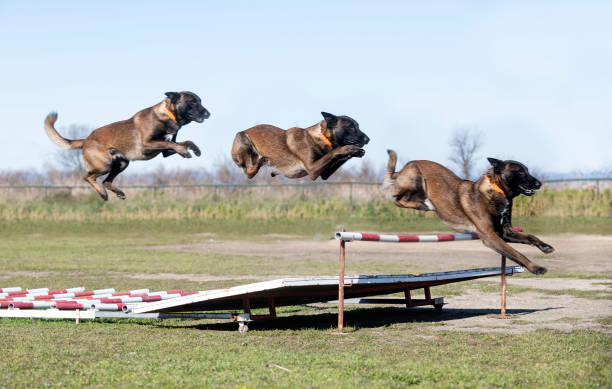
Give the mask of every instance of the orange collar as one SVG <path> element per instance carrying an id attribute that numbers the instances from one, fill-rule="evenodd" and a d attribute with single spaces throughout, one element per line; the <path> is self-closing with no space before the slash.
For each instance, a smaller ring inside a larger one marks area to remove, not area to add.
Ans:
<path id="1" fill-rule="evenodd" d="M 333 147 L 331 142 L 327 136 L 323 133 L 323 128 L 320 124 L 319 126 L 323 139 L 328 146 Z"/>
<path id="2" fill-rule="evenodd" d="M 488 181 L 491 185 L 494 190 L 503 195 L 505 195 L 505 193 L 502 188 L 497 185 L 498 184 L 493 183 L 489 177 L 487 176 L 486 176 Z"/>
<path id="3" fill-rule="evenodd" d="M 172 120 L 176 122 L 177 121 L 175 115 L 169 110 L 167 106 L 165 108 L 167 113 L 170 117 Z"/>

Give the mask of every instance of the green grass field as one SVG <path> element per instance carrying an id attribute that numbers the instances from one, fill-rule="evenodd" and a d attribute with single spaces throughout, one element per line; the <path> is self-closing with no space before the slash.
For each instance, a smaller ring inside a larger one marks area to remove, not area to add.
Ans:
<path id="1" fill-rule="evenodd" d="M 247 335 L 236 332 L 236 324 L 206 320 L 108 320 L 75 324 L 71 321 L 0 319 L 0 387 L 224 387 L 347 387 L 355 385 L 377 387 L 457 387 L 480 388 L 505 387 L 560 388 L 611 387 L 612 381 L 610 333 L 583 329 L 569 331 L 541 330 L 518 334 L 459 332 L 445 329 L 445 321 L 438 319 L 431 309 L 409 311 L 393 308 L 366 309 L 349 306 L 346 318 L 347 336 L 333 335 L 336 322 L 333 305 L 310 305 L 279 308 L 279 319 L 254 323 Z M 219 239 L 261 240 L 272 242 L 276 239 L 265 234 L 290 234 L 301 240 L 327 240 L 337 228 L 377 231 L 446 231 L 436 218 L 417 217 L 385 221 L 349 216 L 322 220 L 286 219 L 222 220 L 189 218 L 161 220 L 7 220 L 0 227 L 0 286 L 46 287 L 133 288 L 202 290 L 245 283 L 238 279 L 203 281 L 168 279 L 142 279 L 130 277 L 133 273 L 155 274 L 159 273 L 268 276 L 278 274 L 335 274 L 336 262 L 286 263 L 264 257 L 210 253 L 149 250 L 148 246 L 202 242 L 202 233 L 216 233 Z M 567 218 L 524 218 L 517 218 L 516 225 L 526 224 L 537 233 L 575 232 L 612 234 L 610 219 L 591 217 Z M 444 295 L 459 295 L 474 284 L 464 283 L 438 289 Z M 381 270 L 396 271 L 392 264 L 383 264 Z"/>

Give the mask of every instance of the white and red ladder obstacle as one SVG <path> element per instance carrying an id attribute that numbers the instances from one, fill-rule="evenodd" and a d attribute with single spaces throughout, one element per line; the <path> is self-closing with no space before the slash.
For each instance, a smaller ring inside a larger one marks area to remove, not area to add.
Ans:
<path id="1" fill-rule="evenodd" d="M 474 233 L 429 235 L 402 235 L 356 232 L 347 232 L 343 230 L 335 233 L 335 238 L 340 241 L 339 272 L 338 309 L 338 333 L 343 333 L 343 327 L 345 284 L 340 280 L 344 279 L 345 265 L 345 242 L 356 241 L 385 242 L 400 243 L 435 242 L 446 242 L 472 240 L 476 240 L 480 239 L 478 235 Z M 410 290 L 418 288 L 408 288 L 404 290 L 405 299 L 401 300 L 393 300 L 393 302 L 403 302 L 409 307 L 428 305 L 433 305 L 437 310 L 441 310 L 443 303 L 441 298 L 431 298 L 430 285 L 423 285 L 425 298 L 416 300 L 411 298 Z M 519 266 L 515 266 L 510 268 L 506 268 L 506 257 L 501 254 L 501 265 L 500 269 L 501 279 L 501 301 L 500 318 L 506 318 L 506 274 L 512 275 L 515 272 L 521 272 L 524 270 Z M 390 301 L 388 298 L 380 301 L 372 300 L 367 302 L 374 303 Z M 514 227 L 515 230 L 522 231 L 521 227 Z"/>

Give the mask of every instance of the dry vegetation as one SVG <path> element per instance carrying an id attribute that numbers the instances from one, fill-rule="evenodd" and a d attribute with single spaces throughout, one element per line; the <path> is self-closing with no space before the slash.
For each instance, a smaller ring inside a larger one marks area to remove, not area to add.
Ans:
<path id="1" fill-rule="evenodd" d="M 359 218 L 374 218 L 386 220 L 435 218 L 435 214 L 399 209 L 391 202 L 388 193 L 375 183 L 381 180 L 383 168 L 377 168 L 365 160 L 359 170 L 341 170 L 328 181 L 288 180 L 281 177 L 273 178 L 263 170 L 254 181 L 248 181 L 239 169 L 230 162 L 218 163 L 214 169 L 158 169 L 152 172 L 124 174 L 118 177 L 119 185 L 126 190 L 129 199 L 123 202 L 113 198 L 107 203 L 102 202 L 94 192 L 81 181 L 80 173 L 51 169 L 44 172 L 22 171 L 0 171 L 0 220 L 47 219 L 55 220 L 120 219 L 169 219 L 192 218 L 215 219 L 337 219 L 341 214 Z M 518 217 L 585 217 L 606 218 L 612 214 L 612 198 L 610 190 L 593 187 L 568 189 L 548 185 L 533 197 L 520 196 L 515 201 L 513 216 Z"/>

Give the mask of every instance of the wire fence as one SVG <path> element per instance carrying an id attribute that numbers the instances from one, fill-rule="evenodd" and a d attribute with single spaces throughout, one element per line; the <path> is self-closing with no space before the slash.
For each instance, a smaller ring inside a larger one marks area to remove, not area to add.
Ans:
<path id="1" fill-rule="evenodd" d="M 255 196 L 260 198 L 281 199 L 298 197 L 307 198 L 341 197 L 351 201 L 367 201 L 377 199 L 388 199 L 388 192 L 382 186 L 382 182 L 335 182 L 317 181 L 309 182 L 266 184 L 201 184 L 179 185 L 125 185 L 120 188 L 126 192 L 128 199 L 136 199 L 145 196 L 160 200 L 168 198 L 192 200 L 200 198 L 229 199 L 245 196 Z M 0 185 L 0 201 L 24 201 L 42 198 L 88 196 L 96 194 L 89 185 L 68 185 L 64 186 L 50 185 Z M 543 181 L 544 187 L 551 190 L 568 189 L 593 190 L 597 192 L 612 188 L 612 177 L 593 178 L 555 179 Z"/>

